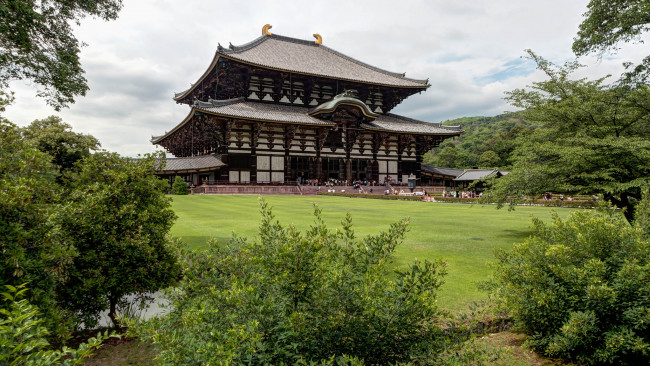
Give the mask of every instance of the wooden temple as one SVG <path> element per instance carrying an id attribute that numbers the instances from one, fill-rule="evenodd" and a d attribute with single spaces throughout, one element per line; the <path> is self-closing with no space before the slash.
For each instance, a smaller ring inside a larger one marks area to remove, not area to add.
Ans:
<path id="1" fill-rule="evenodd" d="M 191 106 L 187 117 L 165 135 L 151 138 L 153 143 L 161 146 L 179 159 L 170 158 L 163 174 L 191 176 L 192 183 L 199 185 L 206 181 L 223 183 L 256 184 L 294 182 L 298 180 L 373 180 L 379 183 L 389 180 L 393 182 L 404 181 L 410 173 L 420 179 L 422 155 L 445 139 L 463 133 L 459 128 L 420 121 L 390 113 L 393 108 L 409 96 L 427 90 L 429 81 L 406 78 L 404 74 L 385 71 L 342 54 L 323 45 L 321 35 L 314 35 L 317 41 L 307 41 L 269 33 L 270 25 L 265 25 L 261 37 L 241 46 L 218 47 L 215 56 L 207 69 L 189 89 L 175 95 L 174 101 Z"/>

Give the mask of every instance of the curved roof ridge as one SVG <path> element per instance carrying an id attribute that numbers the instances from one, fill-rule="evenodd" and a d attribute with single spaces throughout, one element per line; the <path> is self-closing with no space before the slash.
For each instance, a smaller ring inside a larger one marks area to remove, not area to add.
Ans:
<path id="1" fill-rule="evenodd" d="M 220 45 L 217 48 L 217 52 L 220 52 L 224 54 L 228 54 L 233 53 L 245 51 L 264 42 L 269 37 L 273 37 L 274 35 L 269 36 L 267 35 L 263 35 L 259 37 L 242 45 L 237 45 L 237 46 L 230 44 L 230 47 L 227 48 Z"/>

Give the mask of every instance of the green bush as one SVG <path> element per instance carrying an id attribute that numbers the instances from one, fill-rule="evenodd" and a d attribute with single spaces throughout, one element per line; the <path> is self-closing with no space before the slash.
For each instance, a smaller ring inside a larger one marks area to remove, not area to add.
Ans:
<path id="1" fill-rule="evenodd" d="M 557 218 L 549 227 L 536 220 L 534 234 L 523 243 L 515 245 L 512 251 L 498 251 L 494 281 L 488 286 L 512 313 L 517 324 L 531 337 L 529 343 L 536 349 L 548 355 L 587 364 L 604 364 L 631 365 L 650 364 L 650 243 L 642 225 L 631 226 L 618 211 L 574 211 L 565 221 Z M 639 217 L 647 217 L 647 205 L 639 205 Z"/>
<path id="2" fill-rule="evenodd" d="M 334 196 L 354 198 L 382 199 L 387 200 L 397 200 L 418 201 L 422 201 L 422 196 L 407 196 L 391 195 L 387 195 L 355 193 L 345 193 L 323 192 L 319 192 L 316 194 L 321 195 Z"/>
<path id="3" fill-rule="evenodd" d="M 51 333 L 42 325 L 43 321 L 39 316 L 38 308 L 32 305 L 25 299 L 20 299 L 27 290 L 23 285 L 17 287 L 5 285 L 8 291 L 1 293 L 4 301 L 0 307 L 0 365 L 28 365 L 35 366 L 66 365 L 83 365 L 83 360 L 91 356 L 93 351 L 110 335 L 106 333 L 89 339 L 87 343 L 82 343 L 77 350 L 65 347 L 61 350 L 52 350 L 47 340 Z"/>
<path id="4" fill-rule="evenodd" d="M 154 343 L 159 350 L 159 358 L 165 365 L 208 364 L 385 364 L 434 362 L 444 352 L 458 345 L 462 340 L 452 327 L 442 328 L 441 313 L 436 304 L 436 294 L 445 273 L 445 262 L 415 262 L 406 270 L 392 272 L 392 254 L 407 232 L 407 221 L 403 220 L 390 226 L 389 231 L 359 240 L 355 236 L 349 214 L 342 222 L 342 229 L 330 231 L 321 219 L 320 210 L 315 209 L 315 223 L 304 235 L 291 226 L 285 227 L 276 222 L 267 203 L 262 203 L 262 221 L 257 239 L 253 243 L 237 237 L 227 247 L 219 247 L 214 241 L 206 252 L 185 252 L 186 270 L 182 283 L 169 295 L 172 301 L 171 313 L 131 327 L 135 334 Z"/>
<path id="5" fill-rule="evenodd" d="M 172 186 L 172 190 L 173 194 L 180 195 L 187 195 L 188 193 L 188 186 L 186 182 L 179 176 L 176 176 Z"/>

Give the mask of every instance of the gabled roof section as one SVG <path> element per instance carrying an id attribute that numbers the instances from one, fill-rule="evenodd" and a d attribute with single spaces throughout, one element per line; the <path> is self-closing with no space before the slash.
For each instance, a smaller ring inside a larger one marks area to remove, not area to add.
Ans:
<path id="1" fill-rule="evenodd" d="M 379 115 L 379 117 L 373 121 L 361 124 L 361 127 L 370 130 L 420 134 L 430 134 L 450 136 L 456 136 L 461 134 L 464 132 L 457 126 L 446 126 L 439 122 L 435 123 L 421 121 L 406 117 L 390 113 L 383 115 Z"/>
<path id="2" fill-rule="evenodd" d="M 219 45 L 213 60 L 207 70 L 191 88 L 175 95 L 174 99 L 179 100 L 183 98 L 213 70 L 220 57 L 233 60 L 252 65 L 275 70 L 356 82 L 393 87 L 424 89 L 429 87 L 428 80 L 422 80 L 407 78 L 404 73 L 397 73 L 384 70 L 365 63 L 331 49 L 321 44 L 309 41 L 273 34 L 271 35 L 264 35 L 244 45 L 225 48 Z"/>
<path id="3" fill-rule="evenodd" d="M 460 169 L 441 167 L 434 167 L 429 165 L 423 164 L 421 164 L 421 167 L 422 171 L 425 171 L 432 174 L 438 174 L 448 176 L 452 176 L 455 178 L 460 175 L 465 171 L 464 169 Z"/>
<path id="4" fill-rule="evenodd" d="M 498 177 L 504 175 L 497 169 L 467 169 L 460 175 L 455 178 L 454 181 L 472 181 L 489 178 L 494 176 Z"/>

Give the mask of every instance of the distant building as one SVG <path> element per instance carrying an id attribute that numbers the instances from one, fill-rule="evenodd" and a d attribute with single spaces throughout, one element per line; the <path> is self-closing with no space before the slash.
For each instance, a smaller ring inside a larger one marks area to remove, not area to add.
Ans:
<path id="1" fill-rule="evenodd" d="M 502 176 L 508 174 L 508 171 L 501 171 L 497 169 L 457 169 L 431 166 L 422 164 L 422 185 L 431 185 L 435 187 L 443 187 L 447 190 L 461 190 L 466 189 L 472 184 L 476 182 L 480 182 L 490 178 Z M 484 187 L 482 183 L 477 183 L 474 188 L 480 191 Z"/>
<path id="2" fill-rule="evenodd" d="M 196 186 L 203 183 L 281 183 L 312 179 L 366 180 L 403 182 L 411 172 L 420 180 L 422 155 L 446 139 L 463 133 L 458 127 L 443 126 L 439 123 L 429 123 L 390 113 L 393 108 L 409 96 L 424 91 L 429 87 L 428 80 L 407 79 L 404 74 L 385 71 L 342 54 L 323 45 L 319 34 L 314 42 L 271 34 L 267 24 L 261 37 L 241 46 L 218 47 L 214 58 L 204 73 L 189 89 L 175 95 L 174 100 L 191 107 L 187 117 L 169 131 L 152 139 L 152 143 L 162 146 L 179 159 L 169 159 L 163 173 L 169 176 L 183 175 Z"/>

